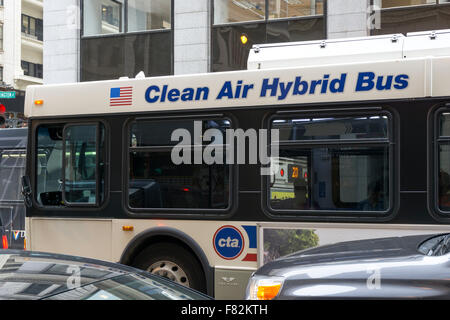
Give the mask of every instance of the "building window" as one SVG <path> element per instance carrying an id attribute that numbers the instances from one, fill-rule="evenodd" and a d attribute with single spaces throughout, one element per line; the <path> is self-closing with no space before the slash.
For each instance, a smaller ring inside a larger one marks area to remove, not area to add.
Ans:
<path id="1" fill-rule="evenodd" d="M 3 66 L 0 66 L 0 82 L 3 82 L 4 81 L 3 76 Z"/>
<path id="2" fill-rule="evenodd" d="M 3 24 L 0 23 L 0 51 L 3 51 Z"/>
<path id="3" fill-rule="evenodd" d="M 269 0 L 269 4 L 268 9 L 269 19 L 286 18 L 308 16 L 319 15 L 323 15 L 323 1 L 309 0 L 298 1 L 294 0 Z"/>
<path id="4" fill-rule="evenodd" d="M 322 0 L 305 0 L 301 1 L 287 0 L 214 0 L 214 13 L 212 30 L 211 67 L 213 72 L 222 71 L 241 70 L 247 68 L 247 60 L 250 48 L 255 44 L 273 43 L 324 39 L 326 35 L 325 19 L 324 15 L 326 2 Z M 245 35 L 246 43 L 241 42 L 241 35 Z"/>
<path id="5" fill-rule="evenodd" d="M 37 64 L 21 60 L 21 66 L 24 72 L 24 75 L 43 79 L 43 65 L 41 64 Z"/>
<path id="6" fill-rule="evenodd" d="M 220 0 L 214 0 L 214 23 L 216 24 L 251 21 L 260 20 L 265 20 L 265 6 L 266 0 L 250 0 L 246 1 Z"/>
<path id="7" fill-rule="evenodd" d="M 43 41 L 43 20 L 22 14 L 22 33 L 29 37 L 31 37 L 41 41 Z"/>
<path id="8" fill-rule="evenodd" d="M 370 35 L 376 35 L 400 33 L 406 34 L 410 32 L 445 29 L 450 28 L 450 21 L 448 18 L 450 14 L 450 0 L 405 0 L 401 1 L 387 0 L 373 0 L 373 4 L 381 9 L 378 16 L 378 23 L 374 23 L 370 30 Z"/>
<path id="9" fill-rule="evenodd" d="M 136 0 L 128 0 L 127 15 L 127 32 L 138 31 L 142 31 L 160 29 L 171 29 L 171 1 L 163 0 L 152 0 L 148 1 Z"/>
<path id="10" fill-rule="evenodd" d="M 374 4 L 378 4 L 381 2 L 381 8 L 389 8 L 396 7 L 409 6 L 420 5 L 435 4 L 440 1 L 438 0 L 374 0 Z M 439 2 L 448 2 L 448 0 L 442 0 Z"/>
<path id="11" fill-rule="evenodd" d="M 222 24 L 238 22 L 243 22 L 284 18 L 300 17 L 323 14 L 323 0 L 309 0 L 300 1 L 290 0 L 214 0 L 214 24 Z"/>
<path id="12" fill-rule="evenodd" d="M 172 14 L 173 0 L 129 0 L 125 1 L 101 0 L 83 1 L 83 36 L 81 40 L 81 81 L 92 81 L 118 78 L 123 76 L 134 77 L 142 70 L 146 76 L 160 76 L 173 74 L 173 47 Z M 109 36 L 98 36 L 107 34 Z"/>
<path id="13" fill-rule="evenodd" d="M 107 34 L 111 34 L 162 29 L 171 29 L 172 1 L 168 0 L 130 0 L 126 1 L 122 0 L 90 0 L 88 1 L 83 1 L 83 36 L 89 36 Z"/>
<path id="14" fill-rule="evenodd" d="M 90 35 L 111 34 L 123 32 L 124 2 L 123 0 L 90 0 L 88 1 L 83 1 L 83 27 L 84 35 Z"/>

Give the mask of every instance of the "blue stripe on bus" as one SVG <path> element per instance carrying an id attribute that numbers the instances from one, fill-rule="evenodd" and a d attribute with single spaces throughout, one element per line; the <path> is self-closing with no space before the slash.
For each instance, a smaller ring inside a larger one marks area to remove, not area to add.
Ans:
<path id="1" fill-rule="evenodd" d="M 249 248 L 257 248 L 257 239 L 256 230 L 256 226 L 247 226 L 243 225 L 242 227 L 244 228 L 248 235 L 249 241 Z"/>

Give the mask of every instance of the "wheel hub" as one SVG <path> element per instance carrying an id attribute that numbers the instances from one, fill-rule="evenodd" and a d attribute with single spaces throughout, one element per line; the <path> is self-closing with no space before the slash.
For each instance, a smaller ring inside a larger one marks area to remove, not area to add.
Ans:
<path id="1" fill-rule="evenodd" d="M 171 261 L 158 261 L 149 266 L 147 270 L 151 273 L 167 278 L 175 282 L 185 286 L 189 287 L 189 281 L 187 275 L 181 267 L 175 263 Z"/>

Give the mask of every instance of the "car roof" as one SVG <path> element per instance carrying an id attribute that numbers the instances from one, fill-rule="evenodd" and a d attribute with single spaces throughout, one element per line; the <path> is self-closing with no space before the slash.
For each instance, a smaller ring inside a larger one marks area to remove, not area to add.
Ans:
<path id="1" fill-rule="evenodd" d="M 140 270 L 122 265 L 86 258 L 48 253 L 13 250 L 0 250 L 0 299 L 29 300 L 41 299 L 73 289 L 78 285 L 84 286 L 96 282 L 127 274 L 144 274 L 149 278 L 149 274 Z"/>

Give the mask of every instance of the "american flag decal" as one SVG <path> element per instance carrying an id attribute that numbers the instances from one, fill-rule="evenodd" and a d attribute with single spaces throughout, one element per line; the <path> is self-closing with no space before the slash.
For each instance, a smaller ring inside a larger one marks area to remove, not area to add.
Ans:
<path id="1" fill-rule="evenodd" d="M 133 87 L 129 86 L 131 87 L 123 87 L 111 88 L 110 93 L 110 106 L 131 106 L 132 104 Z"/>

